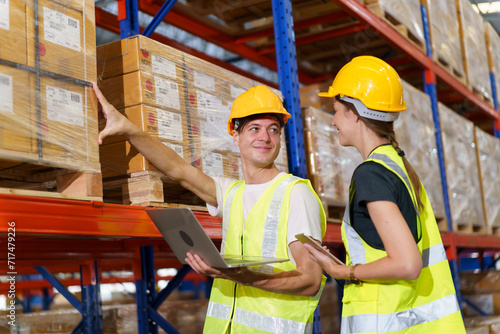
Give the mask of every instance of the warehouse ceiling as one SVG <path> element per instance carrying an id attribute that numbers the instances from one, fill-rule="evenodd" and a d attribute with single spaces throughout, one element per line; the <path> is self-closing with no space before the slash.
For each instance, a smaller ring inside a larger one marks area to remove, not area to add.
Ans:
<path id="1" fill-rule="evenodd" d="M 476 11 L 477 11 L 483 16 L 484 20 L 490 22 L 498 33 L 500 34 L 500 1 L 490 0 L 469 0 L 475 7 Z"/>

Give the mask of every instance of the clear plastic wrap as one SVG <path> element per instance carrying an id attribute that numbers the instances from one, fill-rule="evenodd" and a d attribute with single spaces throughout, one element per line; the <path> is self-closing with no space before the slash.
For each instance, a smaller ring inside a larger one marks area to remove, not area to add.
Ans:
<path id="1" fill-rule="evenodd" d="M 484 25 L 485 31 L 487 52 L 488 56 L 489 70 L 494 74 L 495 78 L 495 86 L 498 95 L 500 88 L 500 37 L 491 23 L 485 21 Z"/>
<path id="2" fill-rule="evenodd" d="M 466 327 L 471 328 L 485 327 L 489 330 L 488 334 L 500 334 L 500 316 L 496 315 L 491 316 L 482 316 L 468 317 L 464 318 L 464 322 Z"/>
<path id="3" fill-rule="evenodd" d="M 227 123 L 232 103 L 240 94 L 259 83 L 143 36 L 135 36 L 130 38 L 99 46 L 97 50 L 99 86 L 109 102 L 141 128 L 174 150 L 189 163 L 199 168 L 209 176 L 222 176 L 237 179 L 242 178 L 240 157 L 239 152 L 227 130 Z M 157 171 L 122 137 L 107 137 L 99 149 L 104 179 L 142 171 Z M 281 151 L 275 162 L 278 168 L 287 172 L 288 161 L 284 136 L 282 132 Z M 281 92 L 270 87 L 277 94 L 281 97 Z M 100 120 L 100 127 L 104 127 L 104 120 Z"/>
<path id="4" fill-rule="evenodd" d="M 398 119 L 394 124 L 396 134 L 399 145 L 404 150 L 408 160 L 416 171 L 424 186 L 428 195 L 436 217 L 445 217 L 444 207 L 443 194 L 438 158 L 434 124 L 430 98 L 428 95 L 407 83 L 403 81 L 404 97 L 407 106 L 407 110 L 401 113 Z"/>
<path id="5" fill-rule="evenodd" d="M 439 102 L 439 113 L 442 133 L 448 188 L 448 192 L 453 225 L 459 227 L 463 226 L 486 227 L 483 207 L 482 202 L 476 152 L 474 140 L 474 124 Z"/>
<path id="6" fill-rule="evenodd" d="M 0 166 L 4 174 L 13 168 L 24 168 L 28 174 L 27 164 L 56 167 L 77 171 L 99 173 L 100 169 L 97 139 L 98 131 L 96 102 L 88 82 L 96 81 L 95 38 L 95 19 L 94 2 L 89 0 L 57 1 L 42 0 L 36 1 L 10 0 L 1 4 L 0 27 Z M 0 185 L 9 187 L 11 183 Z"/>
<path id="7" fill-rule="evenodd" d="M 407 0 L 403 1 L 399 0 L 375 0 L 381 8 L 398 22 L 404 25 L 409 31 L 414 38 L 418 41 L 420 45 L 425 45 L 425 39 L 423 31 L 423 26 L 420 6 L 421 6 L 420 0 Z M 369 1 L 373 3 L 373 0 Z"/>
<path id="8" fill-rule="evenodd" d="M 330 81 L 314 84 L 308 85 L 300 88 L 300 99 L 302 108 L 313 107 L 327 112 L 332 113 L 334 109 L 333 106 L 333 102 L 331 98 L 319 97 L 317 93 L 329 91 L 328 90 L 332 83 L 331 79 Z"/>
<path id="9" fill-rule="evenodd" d="M 475 141 L 478 154 L 480 175 L 483 193 L 483 200 L 488 227 L 498 229 L 500 226 L 500 183 L 497 178 L 500 174 L 500 139 L 492 136 L 475 126 Z"/>
<path id="10" fill-rule="evenodd" d="M 469 0 L 457 0 L 457 4 L 459 13 L 459 23 L 461 38 L 464 67 L 467 77 L 467 82 L 471 88 L 492 103 L 492 94 L 487 57 L 484 25 L 482 16 L 474 10 Z"/>
<path id="11" fill-rule="evenodd" d="M 459 30 L 459 26 L 456 3 L 452 0 L 421 0 L 426 6 L 428 13 L 432 50 L 434 58 L 439 60 L 439 62 L 447 67 L 451 72 L 460 77 L 464 77 L 465 75 L 463 64 Z"/>
<path id="12" fill-rule="evenodd" d="M 355 168 L 362 162 L 362 158 L 358 151 L 352 147 L 342 147 L 339 142 L 336 129 L 332 126 L 333 116 L 334 115 L 313 107 L 303 108 L 304 135 L 309 177 L 316 191 L 320 197 L 326 204 L 334 206 L 343 206 L 346 204 L 351 178 Z"/>

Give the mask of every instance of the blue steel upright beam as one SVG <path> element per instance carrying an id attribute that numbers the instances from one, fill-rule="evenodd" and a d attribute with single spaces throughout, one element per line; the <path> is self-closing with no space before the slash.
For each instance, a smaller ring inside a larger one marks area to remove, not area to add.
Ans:
<path id="1" fill-rule="evenodd" d="M 436 78 L 432 65 L 428 69 L 424 70 L 424 84 L 425 92 L 429 95 L 431 102 L 431 107 L 433 116 L 438 157 L 442 185 L 445 214 L 447 221 L 449 234 L 453 231 L 452 219 L 451 214 L 445 165 L 444 156 L 444 150 L 440 122 L 436 83 Z M 456 260 L 456 248 L 453 236 L 450 236 L 450 244 L 451 252 L 448 252 L 449 262 L 451 272 L 459 304 L 461 305 L 462 298 L 459 287 L 458 276 L 458 268 Z M 424 35 L 426 43 L 426 50 L 429 63 L 432 64 L 432 52 L 428 19 L 427 10 L 425 5 L 421 5 L 421 12 L 423 24 Z"/>
<path id="2" fill-rule="evenodd" d="M 164 318 L 156 311 L 163 302 L 170 294 L 172 291 L 180 285 L 183 279 L 190 270 L 190 266 L 184 265 L 175 276 L 160 293 L 156 294 L 156 285 L 155 281 L 156 273 L 154 263 L 154 250 L 152 246 L 142 246 L 140 250 L 141 263 L 140 276 L 136 280 L 136 295 L 138 326 L 138 334 L 154 334 L 158 333 L 158 326 L 163 329 L 166 333 L 173 334 L 179 334 L 179 332 Z"/>
<path id="3" fill-rule="evenodd" d="M 295 39 L 293 24 L 292 7 L 290 0 L 272 0 L 274 24 L 274 31 L 276 50 L 277 68 L 279 79 L 279 87 L 283 95 L 284 105 L 287 110 L 292 116 L 285 128 L 288 156 L 288 163 L 290 172 L 298 177 L 307 178 L 307 174 L 304 145 L 299 90 L 298 69 L 296 56 Z"/>
<path id="4" fill-rule="evenodd" d="M 495 76 L 493 72 L 490 72 L 490 80 L 492 88 L 492 93 L 494 105 L 494 107 L 497 111 L 499 110 L 498 93 L 496 85 L 496 80 Z M 500 121 L 495 120 L 493 126 L 494 132 L 494 136 L 498 138 L 500 138 Z"/>
<path id="5" fill-rule="evenodd" d="M 166 0 L 158 12 L 154 17 L 150 23 L 143 32 L 142 34 L 147 37 L 150 37 L 157 27 L 160 24 L 171 9 L 173 7 L 177 0 Z"/>
<path id="6" fill-rule="evenodd" d="M 272 0 L 274 28 L 274 32 L 277 64 L 277 68 L 279 79 L 279 88 L 283 95 L 284 108 L 292 115 L 285 128 L 285 133 L 287 146 L 289 170 L 294 175 L 303 178 L 307 178 L 307 173 L 304 142 L 299 88 L 298 69 L 296 54 L 295 37 L 293 24 L 292 5 L 291 0 Z M 318 305 L 314 314 L 313 333 L 321 333 L 321 326 Z"/>
<path id="7" fill-rule="evenodd" d="M 100 305 L 100 298 L 96 298 L 99 294 L 99 286 L 96 287 L 93 283 L 93 279 L 89 281 L 87 276 L 82 273 L 82 303 L 51 273 L 44 266 L 35 266 L 35 268 L 40 274 L 45 279 L 65 297 L 70 303 L 74 307 L 82 314 L 82 320 L 71 333 L 97 334 L 102 333 L 102 317 Z M 85 273 L 89 273 L 93 275 L 91 271 L 92 265 L 86 264 Z"/>
<path id="8" fill-rule="evenodd" d="M 118 17 L 120 24 L 120 34 L 122 39 L 139 34 L 139 21 L 138 17 L 139 11 L 138 0 L 118 0 Z"/>

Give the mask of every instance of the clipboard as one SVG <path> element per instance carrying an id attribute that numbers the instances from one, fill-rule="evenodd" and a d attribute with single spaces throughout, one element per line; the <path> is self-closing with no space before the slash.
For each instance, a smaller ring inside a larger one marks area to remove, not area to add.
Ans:
<path id="1" fill-rule="evenodd" d="M 328 256 L 338 264 L 343 265 L 345 265 L 345 263 L 332 254 L 330 252 L 323 248 L 321 244 L 320 244 L 314 239 L 302 233 L 300 234 L 296 234 L 295 236 L 300 242 L 305 243 L 306 243 L 312 246 L 316 249 L 322 252 Z"/>

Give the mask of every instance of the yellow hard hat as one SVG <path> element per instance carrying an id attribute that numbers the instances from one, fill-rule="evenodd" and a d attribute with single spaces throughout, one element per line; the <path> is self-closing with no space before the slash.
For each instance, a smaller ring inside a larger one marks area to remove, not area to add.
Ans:
<path id="1" fill-rule="evenodd" d="M 231 108 L 231 112 L 228 121 L 228 132 L 232 136 L 234 127 L 233 119 L 241 118 L 256 114 L 271 113 L 282 114 L 284 123 L 285 123 L 292 117 L 283 106 L 281 99 L 267 87 L 259 84 L 258 86 L 252 87 L 248 90 L 237 97 L 233 103 Z"/>
<path id="2" fill-rule="evenodd" d="M 360 56 L 354 58 L 348 63 L 341 68 L 327 92 L 317 94 L 323 97 L 332 97 L 340 95 L 341 99 L 351 102 L 350 100 L 355 99 L 359 100 L 368 110 L 368 114 L 378 111 L 389 113 L 397 113 L 406 109 L 403 94 L 403 89 L 401 80 L 395 69 L 381 59 L 371 56 Z M 361 115 L 369 118 L 373 118 L 365 115 Z M 387 117 L 394 117 L 389 115 Z M 349 97 L 346 99 L 342 98 Z"/>

